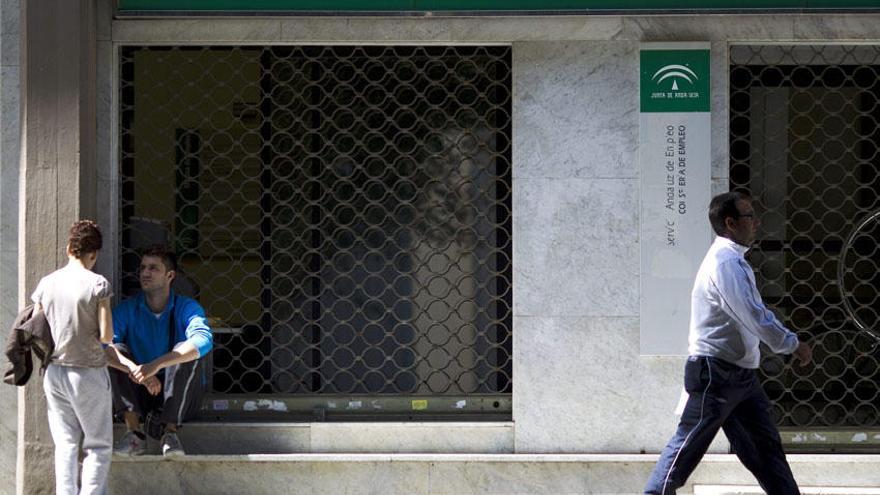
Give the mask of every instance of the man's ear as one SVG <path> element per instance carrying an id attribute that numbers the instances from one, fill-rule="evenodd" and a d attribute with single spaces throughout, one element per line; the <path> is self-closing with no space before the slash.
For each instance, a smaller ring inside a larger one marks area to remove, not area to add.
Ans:
<path id="1" fill-rule="evenodd" d="M 724 222 L 725 226 L 728 231 L 734 231 L 736 226 L 736 223 L 735 225 L 736 220 L 732 217 L 725 217 Z"/>
<path id="2" fill-rule="evenodd" d="M 166 274 L 169 278 L 169 281 L 172 282 L 176 276 L 176 271 L 174 270 L 168 270 Z"/>

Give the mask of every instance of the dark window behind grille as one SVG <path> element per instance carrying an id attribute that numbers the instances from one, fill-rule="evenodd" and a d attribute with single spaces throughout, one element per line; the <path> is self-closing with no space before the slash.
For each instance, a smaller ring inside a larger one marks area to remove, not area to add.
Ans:
<path id="1" fill-rule="evenodd" d="M 127 296 L 137 290 L 136 249 L 155 241 L 175 245 L 184 273 L 179 290 L 197 295 L 216 328 L 213 385 L 217 393 L 460 395 L 511 394 L 511 80 L 509 47 L 309 47 L 123 47 L 120 96 L 122 290 Z"/>
<path id="2" fill-rule="evenodd" d="M 730 89 L 730 186 L 750 191 L 762 221 L 759 244 L 749 253 L 764 299 L 778 312 L 787 326 L 814 345 L 815 364 L 803 368 L 769 354 L 762 362 L 764 388 L 775 404 L 774 412 L 779 425 L 799 427 L 877 426 L 880 388 L 876 340 L 858 329 L 843 303 L 848 299 L 857 317 L 875 332 L 880 330 L 878 316 L 880 285 L 880 221 L 855 229 L 880 208 L 880 75 L 880 48 L 869 46 L 798 46 L 738 46 L 731 48 Z M 844 242 L 853 234 L 852 248 L 843 253 Z M 841 284 L 838 280 L 839 267 L 845 274 Z"/>

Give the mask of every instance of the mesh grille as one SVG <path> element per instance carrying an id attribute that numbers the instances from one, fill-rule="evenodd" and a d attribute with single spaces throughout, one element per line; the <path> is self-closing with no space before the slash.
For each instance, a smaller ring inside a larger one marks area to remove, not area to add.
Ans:
<path id="1" fill-rule="evenodd" d="M 735 46 L 731 48 L 730 87 L 730 188 L 749 190 L 762 221 L 758 246 L 749 252 L 761 293 L 789 327 L 814 345 L 814 364 L 803 368 L 769 354 L 762 362 L 763 381 L 779 425 L 802 427 L 878 426 L 879 387 L 877 338 L 880 279 L 880 216 L 880 181 L 878 175 L 880 128 L 880 46 L 797 46 Z"/>
<path id="2" fill-rule="evenodd" d="M 283 47 L 124 47 L 121 52 L 120 122 L 122 291 L 127 295 L 137 290 L 137 250 L 151 243 L 173 244 L 183 272 L 175 283 L 178 291 L 199 297 L 215 329 L 213 389 L 222 394 L 282 393 L 289 394 L 509 395 L 511 391 L 511 83 L 509 47 Z"/>

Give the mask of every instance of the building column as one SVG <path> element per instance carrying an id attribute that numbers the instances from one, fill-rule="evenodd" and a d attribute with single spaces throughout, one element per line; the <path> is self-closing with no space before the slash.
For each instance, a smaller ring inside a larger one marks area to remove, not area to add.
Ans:
<path id="1" fill-rule="evenodd" d="M 0 329 L 5 330 L 10 327 L 18 311 L 17 239 L 19 164 L 19 144 L 20 90 L 19 86 L 20 0 L 2 0 L 0 4 Z M 0 387 L 0 493 L 13 493 L 15 485 L 18 392 L 15 387 Z"/>
<path id="2" fill-rule="evenodd" d="M 96 213 L 96 0 L 30 0 L 21 2 L 21 150 L 19 221 L 18 298 L 20 307 L 24 305 L 41 277 L 66 263 L 65 249 L 68 229 L 73 221 L 82 218 L 94 218 Z M 16 493 L 54 493 L 54 450 L 48 427 L 41 375 L 35 372 L 27 386 L 19 390 Z"/>

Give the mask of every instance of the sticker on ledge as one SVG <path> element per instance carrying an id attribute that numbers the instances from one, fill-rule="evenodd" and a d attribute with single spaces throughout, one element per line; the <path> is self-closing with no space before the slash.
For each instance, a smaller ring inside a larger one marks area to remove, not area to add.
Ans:
<path id="1" fill-rule="evenodd" d="M 227 400 L 213 400 L 212 406 L 214 411 L 224 411 L 229 409 L 229 401 Z"/>
<path id="2" fill-rule="evenodd" d="M 412 400 L 411 402 L 412 410 L 426 410 L 428 407 L 428 401 L 426 400 Z"/>
<path id="3" fill-rule="evenodd" d="M 258 401 L 245 401 L 243 404 L 242 410 L 250 412 L 261 410 L 270 410 L 280 412 L 285 412 L 289 411 L 285 402 L 265 399 L 262 399 Z"/>

